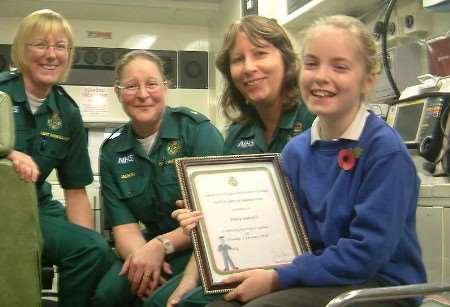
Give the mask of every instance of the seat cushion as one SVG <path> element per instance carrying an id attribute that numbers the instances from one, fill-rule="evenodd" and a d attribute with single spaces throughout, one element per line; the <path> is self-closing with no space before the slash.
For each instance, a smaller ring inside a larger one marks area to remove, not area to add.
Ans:
<path id="1" fill-rule="evenodd" d="M 40 248 L 41 250 L 40 228 L 38 222 L 38 212 L 35 187 L 34 184 L 26 183 L 20 179 L 9 161 L 4 159 L 0 159 L 0 234 L 0 288 L 2 292 L 0 296 L 0 306 L 40 306 Z"/>

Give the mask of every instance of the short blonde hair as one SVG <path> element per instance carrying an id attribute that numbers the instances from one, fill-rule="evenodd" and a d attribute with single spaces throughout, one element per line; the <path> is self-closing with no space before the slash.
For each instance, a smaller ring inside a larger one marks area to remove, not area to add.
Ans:
<path id="1" fill-rule="evenodd" d="M 164 66 L 162 60 L 155 54 L 149 51 L 145 50 L 137 50 L 133 50 L 123 55 L 119 60 L 115 68 L 115 85 L 119 85 L 122 76 L 122 72 L 125 66 L 131 62 L 136 59 L 144 59 L 149 61 L 155 64 L 165 82 L 166 78 L 164 70 Z"/>
<path id="2" fill-rule="evenodd" d="M 65 81 L 70 70 L 72 63 L 74 54 L 73 43 L 73 34 L 70 26 L 67 20 L 63 16 L 58 13 L 48 9 L 42 9 L 34 12 L 25 17 L 20 24 L 15 36 L 11 50 L 11 57 L 14 67 L 22 72 L 26 71 L 28 66 L 26 54 L 26 45 L 35 33 L 46 35 L 50 33 L 61 33 L 68 39 L 69 54 L 67 66 L 59 81 Z"/>

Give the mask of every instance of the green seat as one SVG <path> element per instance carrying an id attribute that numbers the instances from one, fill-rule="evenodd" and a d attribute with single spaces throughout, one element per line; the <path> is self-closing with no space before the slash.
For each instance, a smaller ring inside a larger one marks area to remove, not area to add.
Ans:
<path id="1" fill-rule="evenodd" d="M 10 161 L 4 158 L 13 147 L 15 134 L 11 106 L 11 102 L 8 96 L 0 91 L 0 235 L 0 292 L 0 306 L 5 307 L 30 306 L 41 306 L 40 293 L 40 230 L 38 222 L 38 214 L 36 193 L 34 184 L 24 182 L 19 178 Z"/>

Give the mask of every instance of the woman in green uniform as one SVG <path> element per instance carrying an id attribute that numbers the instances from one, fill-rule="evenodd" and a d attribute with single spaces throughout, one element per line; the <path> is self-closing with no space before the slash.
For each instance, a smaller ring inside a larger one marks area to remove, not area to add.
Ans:
<path id="1" fill-rule="evenodd" d="M 116 69 L 116 80 L 115 90 L 125 112 L 130 117 L 131 121 L 110 137 L 103 145 L 101 151 L 101 183 L 107 222 L 111 227 L 117 251 L 122 261 L 118 261 L 106 275 L 99 286 L 94 306 L 127 306 L 140 300 L 145 300 L 159 285 L 174 274 L 182 272 L 191 254 L 191 244 L 190 239 L 170 216 L 175 207 L 175 201 L 181 198 L 174 161 L 178 158 L 221 154 L 223 149 L 223 139 L 220 133 L 206 117 L 193 110 L 184 107 L 172 108 L 165 105 L 168 83 L 164 74 L 161 61 L 152 53 L 142 50 L 135 50 L 125 55 L 120 61 Z"/>
<path id="2" fill-rule="evenodd" d="M 246 16 L 232 24 L 225 36 L 222 48 L 218 54 L 216 65 L 223 75 L 225 84 L 224 89 L 220 102 L 225 115 L 232 123 L 228 130 L 224 148 L 224 154 L 242 154 L 275 153 L 281 152 L 286 143 L 294 136 L 309 128 L 313 121 L 314 117 L 300 100 L 300 93 L 298 84 L 299 68 L 299 60 L 285 31 L 275 20 L 260 16 Z M 153 306 L 175 306 L 178 301 L 178 306 L 203 306 L 210 301 L 210 297 L 204 296 L 200 287 L 192 291 L 198 283 L 198 275 L 194 261 L 191 261 L 180 284 L 182 276 L 178 276 L 156 292 L 151 301 Z M 168 301 L 166 298 L 172 293 Z M 184 294 L 184 299 L 180 301 Z"/>
<path id="3" fill-rule="evenodd" d="M 16 134 L 16 147 L 8 156 L 17 171 L 24 180 L 36 183 L 40 223 L 43 239 L 43 257 L 45 261 L 58 266 L 59 276 L 59 306 L 90 306 L 90 301 L 99 280 L 110 266 L 114 258 L 112 253 L 105 240 L 95 231 L 93 217 L 85 187 L 92 182 L 93 178 L 88 155 L 85 132 L 78 107 L 61 86 L 55 85 L 66 77 L 69 71 L 73 56 L 73 38 L 71 28 L 65 19 L 59 14 L 50 10 L 39 10 L 25 17 L 19 26 L 12 47 L 12 59 L 16 70 L 0 74 L 0 90 L 9 94 L 13 102 Z M 65 208 L 57 201 L 52 199 L 51 186 L 45 180 L 53 169 L 57 170 L 59 182 L 64 191 L 65 201 Z"/>

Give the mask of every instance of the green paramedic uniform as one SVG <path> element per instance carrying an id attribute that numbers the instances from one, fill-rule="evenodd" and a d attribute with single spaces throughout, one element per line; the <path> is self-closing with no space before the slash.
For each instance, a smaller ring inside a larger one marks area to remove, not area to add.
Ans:
<path id="1" fill-rule="evenodd" d="M 264 137 L 264 130 L 260 123 L 253 123 L 241 124 L 235 123 L 230 126 L 224 145 L 224 155 L 239 154 L 279 153 L 280 153 L 289 140 L 298 134 L 308 129 L 311 125 L 315 117 L 310 113 L 304 104 L 298 104 L 296 108 L 290 111 L 283 112 L 270 144 L 267 144 Z"/>
<path id="2" fill-rule="evenodd" d="M 40 171 L 40 175 L 36 184 L 37 196 L 39 207 L 39 218 L 43 240 L 43 259 L 47 262 L 58 266 L 59 278 L 59 306 L 65 307 L 70 306 L 77 307 L 90 305 L 90 300 L 100 279 L 109 268 L 114 258 L 112 253 L 107 243 L 97 232 L 68 222 L 65 215 L 65 209 L 61 203 L 52 199 L 51 185 L 45 181 L 53 169 L 57 170 L 59 182 L 63 189 L 77 189 L 82 188 L 91 183 L 93 179 L 87 148 L 87 139 L 79 110 L 76 104 L 60 85 L 53 86 L 46 100 L 33 115 L 25 92 L 23 79 L 20 73 L 12 72 L 5 72 L 0 74 L 0 90 L 9 94 L 13 103 L 13 112 L 15 120 L 16 138 L 15 149 L 31 156 L 38 166 Z"/>
<path id="3" fill-rule="evenodd" d="M 280 153 L 290 139 L 300 133 L 310 128 L 315 117 L 316 116 L 312 115 L 304 104 L 298 104 L 296 108 L 290 111 L 285 111 L 282 115 L 277 128 L 275 132 L 271 143 L 267 144 L 264 138 L 264 130 L 259 123 L 252 123 L 242 124 L 234 123 L 229 127 L 224 146 L 224 155 L 271 153 Z M 158 289 L 152 297 L 151 304 L 147 304 L 146 307 L 165 307 L 168 298 L 176 288 L 181 280 L 183 274 L 179 274 L 162 287 Z M 208 303 L 218 298 L 214 295 L 204 296 L 202 287 L 197 287 L 185 295 L 183 299 L 176 307 L 195 307 L 204 306 Z"/>
<path id="4" fill-rule="evenodd" d="M 176 108 L 166 107 L 159 133 L 149 154 L 146 153 L 133 132 L 130 124 L 125 125 L 121 130 L 111 136 L 102 146 L 100 162 L 102 191 L 107 224 L 111 227 L 131 223 L 140 223 L 145 225 L 144 235 L 147 241 L 158 235 L 166 233 L 178 227 L 177 221 L 171 218 L 171 212 L 176 209 L 175 202 L 182 198 L 178 182 L 174 160 L 181 157 L 189 157 L 215 155 L 221 154 L 223 149 L 223 138 L 219 131 L 212 125 L 207 117 L 193 110 L 183 107 Z M 134 302 L 138 303 L 139 299 L 129 291 L 129 283 L 126 276 L 118 277 L 123 261 L 118 261 L 102 281 L 97 290 L 96 306 L 126 306 Z M 166 259 L 171 265 L 174 275 L 182 272 L 191 254 L 191 250 L 186 250 L 169 255 Z"/>

